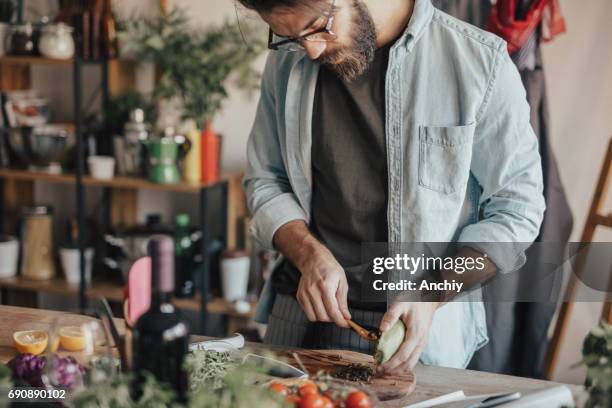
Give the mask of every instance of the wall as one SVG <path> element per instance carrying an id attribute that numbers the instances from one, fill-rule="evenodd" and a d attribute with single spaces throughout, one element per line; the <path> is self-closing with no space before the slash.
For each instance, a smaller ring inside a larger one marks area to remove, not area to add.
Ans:
<path id="1" fill-rule="evenodd" d="M 551 142 L 556 153 L 562 177 L 575 219 L 575 226 L 572 238 L 577 241 L 582 230 L 607 142 L 612 132 L 612 54 L 608 43 L 612 37 L 612 25 L 608 24 L 612 16 L 612 2 L 608 0 L 590 0 L 586 2 L 571 0 L 560 0 L 568 25 L 568 33 L 544 47 L 545 66 L 552 124 Z M 214 120 L 214 126 L 226 136 L 223 163 L 226 168 L 242 168 L 244 163 L 244 151 L 247 137 L 254 115 L 256 99 L 248 99 L 240 93 L 233 91 L 222 113 Z M 570 370 L 569 366 L 579 360 L 579 350 L 582 339 L 598 319 L 601 304 L 579 304 L 572 318 L 570 342 L 563 349 L 561 366 L 556 376 L 556 380 L 582 383 L 584 372 L 579 369 Z M 234 2 L 225 0 L 174 0 L 174 4 L 189 8 L 194 24 L 216 23 L 225 18 L 235 18 Z M 146 203 L 159 203 L 168 214 L 178 207 L 184 206 L 186 199 L 181 196 L 172 201 L 166 196 L 150 192 L 142 192 L 140 198 L 142 214 L 149 209 Z M 155 0 L 124 0 L 115 2 L 120 13 L 151 13 L 154 9 Z M 612 241 L 612 234 L 598 234 L 596 239 L 602 241 Z M 48 84 L 45 78 L 58 73 L 42 73 L 41 84 Z M 39 193 L 46 198 L 51 189 L 45 186 Z M 60 99 L 64 91 L 54 88 L 53 93 Z"/>
<path id="2" fill-rule="evenodd" d="M 551 142 L 558 159 L 561 174 L 574 216 L 574 228 L 572 239 L 576 241 L 580 239 L 607 145 L 612 135 L 612 53 L 609 46 L 612 35 L 612 25 L 608 24 L 612 16 L 612 2 L 608 0 L 591 0 L 587 1 L 561 0 L 561 7 L 566 17 L 568 32 L 543 48 L 552 123 Z M 555 380 L 579 383 L 584 379 L 584 370 L 569 368 L 581 358 L 579 352 L 583 338 L 596 323 L 601 312 L 601 303 L 583 303 L 577 305 L 572 317 L 567 341 L 563 348 Z M 597 233 L 595 240 L 608 242 L 612 241 L 612 231 Z M 612 200 L 608 196 L 608 212 L 612 207 Z"/>

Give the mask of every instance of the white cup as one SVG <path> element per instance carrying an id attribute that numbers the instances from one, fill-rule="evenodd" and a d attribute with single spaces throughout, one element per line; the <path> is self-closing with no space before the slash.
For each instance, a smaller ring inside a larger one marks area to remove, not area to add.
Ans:
<path id="1" fill-rule="evenodd" d="M 114 174 L 115 158 L 110 156 L 90 156 L 88 159 L 88 163 L 91 176 L 96 179 L 109 180 L 113 178 Z"/>
<path id="2" fill-rule="evenodd" d="M 80 281 L 80 263 L 79 250 L 75 248 L 60 248 L 59 250 L 61 263 L 64 273 L 66 281 L 71 285 L 79 285 Z M 93 258 L 94 252 L 92 248 L 87 248 L 85 251 L 85 277 L 86 285 L 90 285 L 91 281 Z"/>
<path id="3" fill-rule="evenodd" d="M 0 239 L 0 278 L 6 278 L 15 276 L 17 272 L 19 248 L 18 240 L 14 237 L 10 236 L 6 236 L 5 239 Z"/>
<path id="4" fill-rule="evenodd" d="M 230 302 L 238 300 L 242 300 L 247 297 L 247 293 L 249 277 L 250 263 L 250 258 L 244 254 L 243 256 L 225 257 L 221 259 L 221 280 L 224 299 Z"/>

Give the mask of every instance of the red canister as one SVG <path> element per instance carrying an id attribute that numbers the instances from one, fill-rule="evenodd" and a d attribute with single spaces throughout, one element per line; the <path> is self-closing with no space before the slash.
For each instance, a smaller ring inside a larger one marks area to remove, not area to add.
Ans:
<path id="1" fill-rule="evenodd" d="M 205 183 L 213 182 L 219 179 L 220 138 L 212 129 L 211 122 L 207 121 L 201 136 L 201 181 Z"/>

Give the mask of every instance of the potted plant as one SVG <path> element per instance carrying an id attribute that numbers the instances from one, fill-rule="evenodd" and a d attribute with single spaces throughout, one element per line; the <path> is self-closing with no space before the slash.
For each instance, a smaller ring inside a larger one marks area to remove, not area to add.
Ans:
<path id="1" fill-rule="evenodd" d="M 201 142 L 201 181 L 213 181 L 218 175 L 219 137 L 213 133 L 210 124 L 213 117 L 217 114 L 228 95 L 227 87 L 231 83 L 240 89 L 250 91 L 256 89 L 259 82 L 259 75 L 252 66 L 253 62 L 265 48 L 265 34 L 251 24 L 225 22 L 221 25 L 198 29 L 188 24 L 184 10 L 176 8 L 165 14 L 160 12 L 158 17 L 150 20 L 135 20 L 125 23 L 126 31 L 138 48 L 136 52 L 140 59 L 150 60 L 155 66 L 158 73 L 158 80 L 154 92 L 156 96 L 166 100 L 178 99 L 182 106 L 182 119 L 191 120 L 198 132 L 203 130 L 200 140 L 192 140 L 191 158 L 198 154 L 198 142 Z M 187 157 L 186 166 L 190 163 Z M 192 173 L 186 170 L 186 174 Z"/>
<path id="2" fill-rule="evenodd" d="M 5 44 L 9 26 L 13 19 L 14 14 L 16 6 L 14 0 L 0 0 L 0 56 L 3 56 L 5 53 Z"/>
<path id="3" fill-rule="evenodd" d="M 600 324 L 592 329 L 587 336 L 584 341 L 582 350 L 583 356 L 582 364 L 586 365 L 587 371 L 585 386 L 589 394 L 589 398 L 584 408 L 602 408 L 612 406 L 612 325 L 602 321 Z"/>

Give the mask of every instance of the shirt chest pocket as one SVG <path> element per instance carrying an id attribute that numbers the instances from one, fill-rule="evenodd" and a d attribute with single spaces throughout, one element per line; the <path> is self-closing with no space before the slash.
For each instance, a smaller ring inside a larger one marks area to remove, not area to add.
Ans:
<path id="1" fill-rule="evenodd" d="M 463 126 L 450 127 L 428 126 L 419 126 L 419 153 L 418 180 L 420 186 L 445 194 L 451 194 L 464 189 L 468 182 L 472 152 L 472 144 L 475 127 L 475 123 Z"/>

